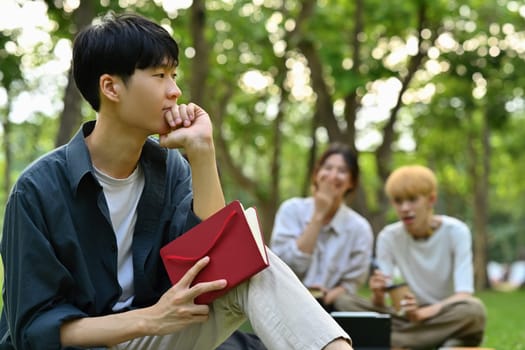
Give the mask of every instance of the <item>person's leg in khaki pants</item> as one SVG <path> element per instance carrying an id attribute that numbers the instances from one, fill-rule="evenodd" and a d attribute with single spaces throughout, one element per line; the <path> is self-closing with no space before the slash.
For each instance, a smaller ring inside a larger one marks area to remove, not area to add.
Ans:
<path id="1" fill-rule="evenodd" d="M 353 311 L 373 311 L 390 314 L 392 323 L 391 343 L 393 347 L 415 349 L 425 349 L 437 347 L 449 341 L 466 346 L 476 346 L 482 343 L 485 326 L 486 318 L 485 306 L 476 298 L 452 303 L 447 305 L 435 316 L 419 323 L 410 322 L 407 318 L 399 316 L 391 307 L 375 307 L 369 300 L 356 296 L 345 295 L 336 301 L 335 305 L 338 310 Z"/>
<path id="2" fill-rule="evenodd" d="M 214 302 L 211 306 L 210 316 L 207 322 L 192 325 L 177 333 L 164 336 L 151 336 L 136 339 L 116 346 L 111 350 L 210 350 L 216 348 L 248 318 L 255 332 L 269 350 L 297 349 L 312 350 L 320 350 L 335 338 L 350 338 L 347 334 L 320 305 L 297 278 L 290 268 L 268 250 L 270 266 Z"/>

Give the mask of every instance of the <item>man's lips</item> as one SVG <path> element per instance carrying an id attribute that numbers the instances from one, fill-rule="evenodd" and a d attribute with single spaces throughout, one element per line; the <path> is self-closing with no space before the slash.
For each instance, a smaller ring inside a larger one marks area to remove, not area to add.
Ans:
<path id="1" fill-rule="evenodd" d="M 404 216 L 403 215 L 402 220 L 405 224 L 410 223 L 414 221 L 415 217 L 414 215 L 407 215 L 409 216 Z"/>

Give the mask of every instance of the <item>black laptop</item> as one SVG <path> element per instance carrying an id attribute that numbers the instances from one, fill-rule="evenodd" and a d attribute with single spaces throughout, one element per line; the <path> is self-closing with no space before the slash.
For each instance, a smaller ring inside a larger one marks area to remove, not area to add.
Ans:
<path id="1" fill-rule="evenodd" d="M 390 344 L 391 320 L 390 315 L 373 312 L 341 312 L 331 312 L 332 316 L 337 322 L 352 338 L 353 346 L 354 350 L 390 350 Z"/>

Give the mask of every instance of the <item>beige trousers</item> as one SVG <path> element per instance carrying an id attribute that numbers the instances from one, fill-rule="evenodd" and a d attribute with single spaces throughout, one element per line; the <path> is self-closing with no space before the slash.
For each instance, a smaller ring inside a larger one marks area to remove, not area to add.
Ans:
<path id="1" fill-rule="evenodd" d="M 164 336 L 150 336 L 136 339 L 114 346 L 112 350 L 213 350 L 231 335 L 247 318 L 250 322 L 255 332 L 269 350 L 289 350 L 302 349 L 319 350 L 337 338 L 350 339 L 348 335 L 319 304 L 311 295 L 288 266 L 268 250 L 270 266 L 214 302 L 211 306 L 210 316 L 207 322 L 192 325 L 179 332 Z"/>
<path id="2" fill-rule="evenodd" d="M 398 316 L 394 309 L 387 307 L 377 307 L 369 300 L 358 296 L 345 294 L 336 300 L 335 306 L 337 310 L 346 311 L 374 311 L 389 314 L 391 318 L 391 346 L 400 348 L 417 349 L 432 349 L 445 344 L 450 344 L 466 346 L 477 346 L 482 343 L 486 320 L 486 309 L 480 300 L 473 297 L 469 299 L 452 303 L 445 306 L 438 314 L 433 317 L 418 323 L 411 322 L 406 317 Z"/>

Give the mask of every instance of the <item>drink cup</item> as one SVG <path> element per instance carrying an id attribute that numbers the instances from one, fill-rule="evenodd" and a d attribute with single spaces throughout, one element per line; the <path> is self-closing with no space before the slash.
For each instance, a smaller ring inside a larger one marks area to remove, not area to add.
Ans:
<path id="1" fill-rule="evenodd" d="M 324 292 L 321 288 L 317 287 L 309 287 L 308 289 L 310 293 L 311 293 L 314 298 L 320 301 L 324 296 Z"/>
<path id="2" fill-rule="evenodd" d="M 411 293 L 409 288 L 407 284 L 406 283 L 403 283 L 394 285 L 391 286 L 386 288 L 391 300 L 393 308 L 398 312 L 401 312 L 401 301 L 406 295 Z"/>

